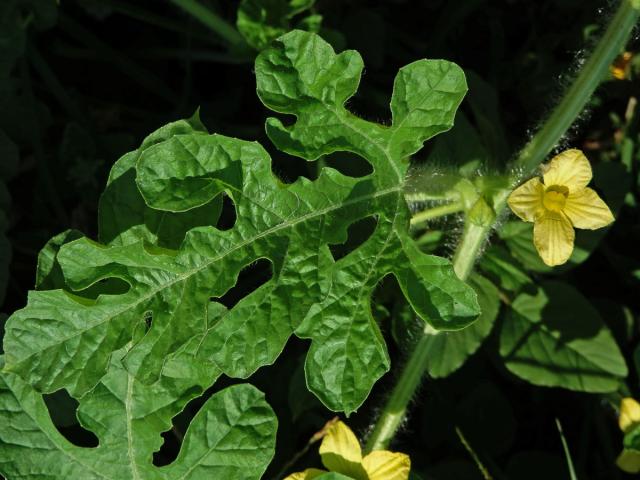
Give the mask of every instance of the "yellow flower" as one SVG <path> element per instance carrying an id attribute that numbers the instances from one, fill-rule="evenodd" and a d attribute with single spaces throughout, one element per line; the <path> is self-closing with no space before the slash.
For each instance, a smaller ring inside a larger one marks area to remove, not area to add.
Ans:
<path id="1" fill-rule="evenodd" d="M 633 398 L 628 397 L 621 400 L 619 415 L 619 427 L 625 434 L 629 433 L 640 425 L 640 404 Z M 633 449 L 625 448 L 617 458 L 616 463 L 619 468 L 627 473 L 636 474 L 640 472 L 640 451 Z"/>
<path id="2" fill-rule="evenodd" d="M 573 250 L 575 234 L 574 228 L 595 230 L 610 224 L 614 218 L 609 208 L 593 189 L 586 187 L 593 175 L 589 161 L 579 149 L 569 149 L 555 156 L 548 164 L 543 166 L 543 183 L 537 177 L 528 181 L 513 191 L 509 197 L 508 203 L 513 212 L 524 221 L 534 222 L 534 245 L 545 264 L 552 266 L 563 264 L 568 260 Z"/>
<path id="3" fill-rule="evenodd" d="M 340 420 L 330 425 L 320 447 L 320 454 L 323 465 L 330 471 L 345 475 L 355 480 L 408 480 L 410 468 L 410 458 L 406 454 L 387 451 L 373 451 L 363 458 L 360 445 L 354 433 Z M 327 471 L 312 468 L 304 471 L 289 475 L 285 480 L 311 480 Z"/>
<path id="4" fill-rule="evenodd" d="M 622 431 L 626 433 L 636 426 L 640 424 L 640 404 L 633 398 L 628 397 L 621 400 L 619 415 L 619 426 Z"/>
<path id="5" fill-rule="evenodd" d="M 626 51 L 619 56 L 618 56 L 614 62 L 610 67 L 610 71 L 615 78 L 619 80 L 623 80 L 628 77 L 629 73 L 629 66 L 631 62 L 633 55 L 631 52 Z"/>

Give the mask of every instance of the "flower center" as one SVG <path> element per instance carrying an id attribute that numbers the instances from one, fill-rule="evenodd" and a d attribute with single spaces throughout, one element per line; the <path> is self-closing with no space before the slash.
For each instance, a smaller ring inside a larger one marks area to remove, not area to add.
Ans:
<path id="1" fill-rule="evenodd" d="M 543 198 L 543 204 L 546 209 L 551 211 L 558 212 L 562 211 L 565 205 L 566 201 L 569 191 L 567 187 L 558 185 L 552 185 L 546 189 Z"/>

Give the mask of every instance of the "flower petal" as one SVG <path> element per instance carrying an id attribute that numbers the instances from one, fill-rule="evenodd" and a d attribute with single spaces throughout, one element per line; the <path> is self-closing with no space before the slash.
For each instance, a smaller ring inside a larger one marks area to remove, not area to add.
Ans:
<path id="1" fill-rule="evenodd" d="M 592 177 L 592 171 L 590 163 L 582 151 L 575 149 L 569 149 L 555 156 L 543 169 L 544 184 L 548 187 L 553 185 L 566 186 L 570 193 L 578 191 L 587 186 Z"/>
<path id="2" fill-rule="evenodd" d="M 381 451 L 373 451 L 364 457 L 362 464 L 367 473 L 369 480 L 407 480 L 409 475 L 410 467 L 410 457 L 405 454 L 379 450 Z"/>
<path id="3" fill-rule="evenodd" d="M 590 188 L 585 188 L 575 193 L 570 193 L 566 201 L 564 208 L 564 212 L 572 223 L 574 227 L 584 229 L 596 229 L 601 228 L 613 222 L 614 218 L 609 208 L 596 192 Z"/>
<path id="4" fill-rule="evenodd" d="M 621 430 L 625 433 L 640 423 L 640 404 L 635 399 L 628 397 L 621 399 L 619 418 L 619 425 Z"/>
<path id="5" fill-rule="evenodd" d="M 567 217 L 561 212 L 546 211 L 542 216 L 537 219 L 534 224 L 534 244 L 540 256 L 545 264 L 551 266 L 559 265 L 565 263 L 569 258 L 573 250 L 575 233 L 571 224 Z"/>
<path id="6" fill-rule="evenodd" d="M 541 213 L 543 206 L 544 186 L 537 177 L 528 181 L 513 191 L 508 198 L 508 205 L 515 214 L 523 220 L 529 222 L 533 222 L 536 216 Z"/>
<path id="7" fill-rule="evenodd" d="M 324 466 L 331 471 L 343 474 L 358 479 L 366 479 L 366 474 L 361 464 L 362 460 L 361 447 L 354 433 L 343 422 L 339 421 L 330 426 L 327 434 L 322 441 L 319 452 Z"/>
<path id="8" fill-rule="evenodd" d="M 297 472 L 289 475 L 283 480 L 311 480 L 327 472 L 323 470 L 313 468 L 309 468 L 301 472 Z"/>
<path id="9" fill-rule="evenodd" d="M 625 449 L 618 457 L 616 461 L 617 466 L 623 471 L 631 474 L 635 474 L 640 472 L 640 451 L 628 449 Z"/>

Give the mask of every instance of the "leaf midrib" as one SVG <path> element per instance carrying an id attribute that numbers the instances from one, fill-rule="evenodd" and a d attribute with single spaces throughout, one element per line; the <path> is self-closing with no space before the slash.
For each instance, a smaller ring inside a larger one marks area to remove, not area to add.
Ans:
<path id="1" fill-rule="evenodd" d="M 136 301 L 117 311 L 98 322 L 93 324 L 87 328 L 79 330 L 49 346 L 35 351 L 28 356 L 16 362 L 16 364 L 28 362 L 32 358 L 49 349 L 57 346 L 100 326 L 127 311 L 143 303 L 153 297 L 159 292 L 168 288 L 197 274 L 211 265 L 223 259 L 230 254 L 274 233 L 283 230 L 312 219 L 351 205 L 399 192 L 402 190 L 402 186 L 398 185 L 374 193 L 361 196 L 348 201 L 332 205 L 323 209 L 307 213 L 294 220 L 285 221 L 241 242 L 217 256 L 190 270 L 153 290 Z"/>

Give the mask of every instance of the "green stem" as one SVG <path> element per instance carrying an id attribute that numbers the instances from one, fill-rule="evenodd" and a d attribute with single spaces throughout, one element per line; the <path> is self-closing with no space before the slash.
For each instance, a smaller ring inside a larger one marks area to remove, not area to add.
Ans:
<path id="1" fill-rule="evenodd" d="M 366 452 L 386 449 L 404 419 L 410 401 L 420 385 L 428 361 L 429 351 L 428 347 L 429 335 L 436 332 L 430 326 L 426 324 L 424 334 L 420 337 L 412 353 L 404 367 L 398 380 L 369 438 L 365 447 Z"/>
<path id="2" fill-rule="evenodd" d="M 236 29 L 217 14 L 205 6 L 201 4 L 196 0 L 171 0 L 172 3 L 181 8 L 186 12 L 202 23 L 233 46 L 242 46 L 246 44 L 245 40 Z"/>
<path id="3" fill-rule="evenodd" d="M 454 270 L 458 277 L 463 280 L 467 279 L 473 268 L 475 261 L 478 257 L 486 235 L 487 227 L 469 223 L 467 223 L 460 243 L 454 254 L 453 261 Z"/>
<path id="4" fill-rule="evenodd" d="M 640 14 L 640 0 L 622 0 L 619 4 L 618 9 L 611 19 L 608 27 L 588 59 L 581 68 L 577 76 L 570 87 L 566 91 L 564 96 L 540 129 L 523 149 L 514 163 L 515 167 L 522 168 L 524 175 L 532 174 L 566 132 L 583 109 L 598 86 L 618 54 L 623 50 Z"/>
<path id="5" fill-rule="evenodd" d="M 514 170 L 521 170 L 521 177 L 532 174 L 563 136 L 582 111 L 616 57 L 624 47 L 640 15 L 640 0 L 621 0 L 616 12 L 611 18 L 609 25 L 589 58 L 583 65 L 571 86 L 567 90 L 564 96 L 543 125 L 519 154 L 513 163 Z M 467 249 L 473 252 L 479 252 L 492 230 L 492 226 L 486 226 L 481 233 L 466 229 L 454 255 L 454 269 L 458 272 L 470 272 L 477 258 L 461 251 Z M 496 203 L 496 217 L 499 218 L 506 205 L 509 191 Z M 467 232 L 473 235 L 469 239 Z"/>
<path id="6" fill-rule="evenodd" d="M 491 475 L 469 443 L 462 431 L 457 425 L 455 431 L 461 443 L 465 449 L 470 455 L 481 474 L 484 480 L 493 480 Z"/>
<path id="7" fill-rule="evenodd" d="M 570 480 L 578 480 L 575 471 L 571 454 L 565 437 L 563 431 L 561 424 L 558 418 L 555 418 L 556 424 L 561 440 L 562 445 L 566 460 L 569 473 Z"/>
<path id="8" fill-rule="evenodd" d="M 412 217 L 410 222 L 412 226 L 443 216 L 459 212 L 463 210 L 464 208 L 461 202 L 454 202 L 446 204 L 440 206 L 424 210 L 417 213 Z"/>
<path id="9" fill-rule="evenodd" d="M 623 49 L 640 14 L 640 0 L 622 0 L 612 18 L 606 31 L 561 101 L 540 129 L 520 153 L 512 166 L 521 171 L 523 175 L 532 173 L 566 132 L 582 110 L 617 54 Z M 419 339 L 374 427 L 367 443 L 367 451 L 386 448 L 392 440 L 404 418 L 409 403 L 419 386 L 426 369 L 428 359 L 428 337 L 434 333 L 426 331 L 424 335 Z M 454 255 L 453 262 L 454 270 L 464 280 L 469 275 L 493 226 L 479 226 L 468 223 Z M 498 199 L 495 209 L 497 219 L 504 209 L 509 192 L 505 192 L 502 198 Z"/>

